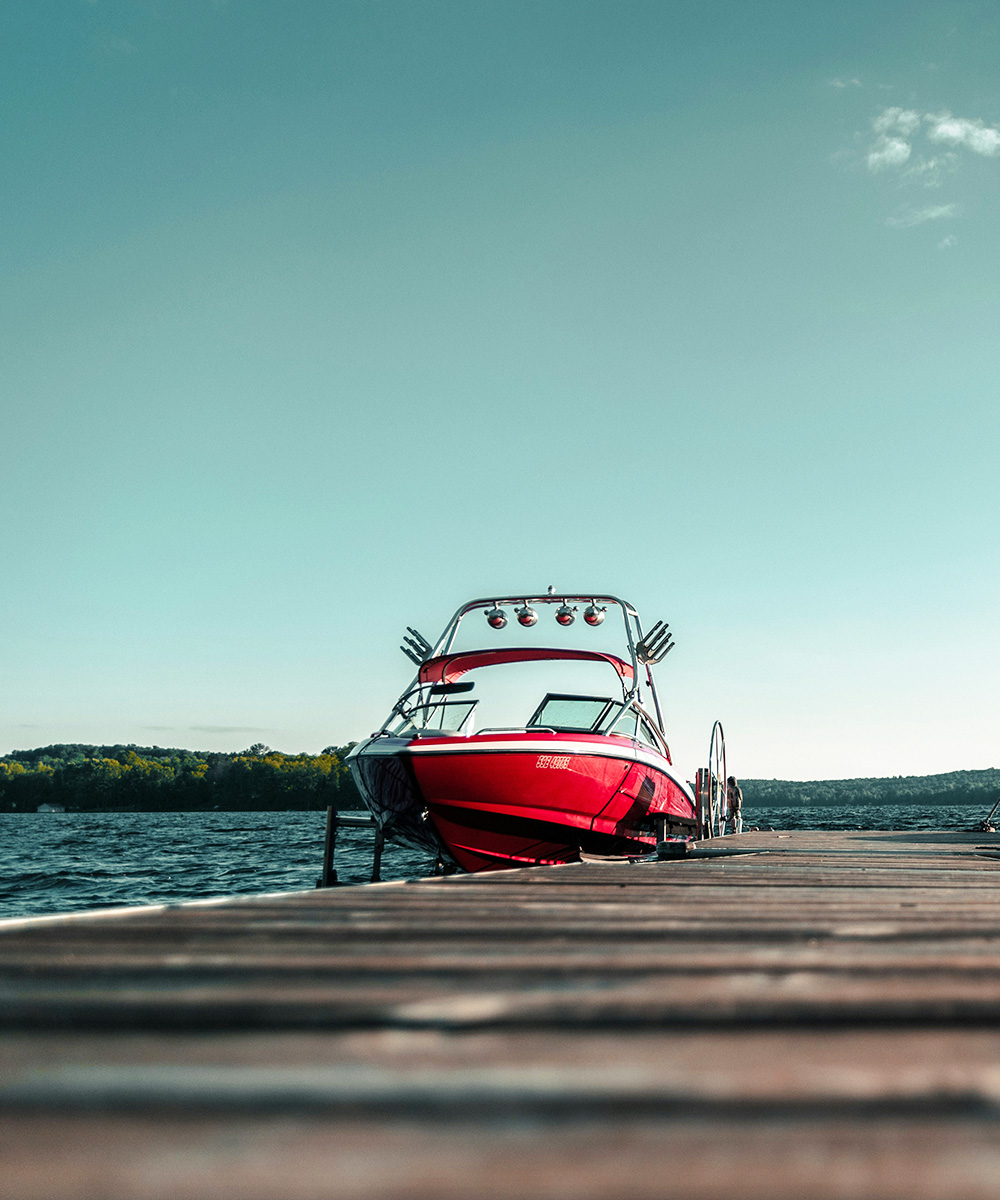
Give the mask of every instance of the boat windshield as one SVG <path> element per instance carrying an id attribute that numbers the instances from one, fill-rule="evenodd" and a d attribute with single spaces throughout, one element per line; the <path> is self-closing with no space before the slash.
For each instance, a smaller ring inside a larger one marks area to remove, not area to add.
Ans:
<path id="1" fill-rule="evenodd" d="M 529 720 L 527 728 L 544 727 L 561 731 L 597 732 L 626 737 L 642 742 L 657 750 L 661 749 L 661 742 L 643 713 L 630 704 L 626 705 L 609 698 L 549 693 Z"/>
<path id="2" fill-rule="evenodd" d="M 417 704 L 401 713 L 397 722 L 389 728 L 388 732 L 396 736 L 437 733 L 448 734 L 471 732 L 471 715 L 479 700 L 442 700 L 431 698 L 424 703 Z"/>
<path id="3" fill-rule="evenodd" d="M 559 730 L 587 732 L 598 726 L 614 703 L 612 698 L 557 694 L 549 693 L 544 699 L 528 722 L 528 728 L 540 726 Z"/>

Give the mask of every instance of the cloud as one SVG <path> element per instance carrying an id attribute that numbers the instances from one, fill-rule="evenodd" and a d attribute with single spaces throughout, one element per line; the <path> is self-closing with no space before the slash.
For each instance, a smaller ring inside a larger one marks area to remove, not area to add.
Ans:
<path id="1" fill-rule="evenodd" d="M 949 151 L 941 155 L 928 159 L 920 157 L 904 172 L 904 176 L 919 183 L 926 188 L 935 188 L 942 185 L 942 173 L 947 170 L 953 170 L 958 156 L 953 152 Z"/>
<path id="2" fill-rule="evenodd" d="M 890 105 L 882 109 L 871 121 L 864 158 L 868 171 L 874 173 L 884 172 L 896 177 L 899 187 L 940 188 L 945 176 L 955 173 L 961 164 L 963 150 L 985 157 L 1000 157 L 1000 127 L 988 125 L 980 118 L 956 117 L 949 110 L 933 113 Z M 958 215 L 958 205 L 951 203 L 922 207 L 910 206 L 885 219 L 888 226 L 903 229 Z M 948 248 L 954 243 L 945 239 L 940 248 Z"/>
<path id="3" fill-rule="evenodd" d="M 923 114 L 915 110 L 892 106 L 884 109 L 872 120 L 871 127 L 876 139 L 868 147 L 865 160 L 870 171 L 876 172 L 888 167 L 900 167 L 910 159 L 915 141 L 923 132 L 930 143 L 964 148 L 980 155 L 990 157 L 1000 155 L 1000 129 L 987 125 L 980 119 L 956 117 L 947 111 Z M 929 160 L 918 169 L 930 172 L 942 165 L 955 163 L 955 151 L 950 151 L 950 158 L 946 155 Z"/>
<path id="4" fill-rule="evenodd" d="M 847 79 L 839 78 L 831 79 L 829 82 L 832 87 L 839 89 L 850 87 L 857 87 L 859 88 L 863 86 L 859 79 L 853 77 Z"/>
<path id="5" fill-rule="evenodd" d="M 915 111 L 893 106 L 884 109 L 872 122 L 872 128 L 877 136 L 867 153 L 866 162 L 870 171 L 876 172 L 888 167 L 898 167 L 908 161 L 913 151 L 909 140 L 921 126 L 921 114 Z"/>
<path id="6" fill-rule="evenodd" d="M 872 122 L 872 127 L 878 135 L 900 134 L 904 137 L 911 137 L 921 125 L 921 114 L 913 110 L 906 110 L 899 107 L 890 107 L 883 110 Z"/>
<path id="7" fill-rule="evenodd" d="M 980 119 L 958 118 L 952 116 L 948 111 L 937 114 L 926 114 L 925 119 L 929 125 L 927 136 L 933 142 L 963 146 L 975 153 L 985 156 L 994 156 L 1000 153 L 1000 130 L 987 125 Z"/>
<path id="8" fill-rule="evenodd" d="M 911 145 L 901 138 L 881 136 L 870 148 L 866 160 L 869 170 L 878 171 L 889 166 L 900 166 L 909 159 L 911 152 Z"/>
<path id="9" fill-rule="evenodd" d="M 956 235 L 948 235 L 940 241 L 937 248 L 940 250 L 948 249 L 956 244 L 957 240 Z"/>
<path id="10" fill-rule="evenodd" d="M 945 205 L 932 206 L 922 209 L 910 209 L 896 217 L 887 218 L 886 223 L 895 228 L 910 228 L 934 220 L 951 218 L 957 215 L 957 204 L 947 204 Z"/>

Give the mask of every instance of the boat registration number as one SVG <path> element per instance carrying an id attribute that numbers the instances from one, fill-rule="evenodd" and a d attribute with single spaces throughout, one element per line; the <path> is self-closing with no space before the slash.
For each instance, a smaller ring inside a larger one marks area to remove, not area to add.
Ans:
<path id="1" fill-rule="evenodd" d="M 541 755 L 537 757 L 536 764 L 536 768 L 561 769 L 567 769 L 571 761 L 571 756 Z"/>

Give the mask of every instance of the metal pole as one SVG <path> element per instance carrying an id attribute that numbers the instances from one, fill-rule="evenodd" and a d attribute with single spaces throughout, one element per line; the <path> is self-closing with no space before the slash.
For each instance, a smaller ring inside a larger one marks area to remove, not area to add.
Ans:
<path id="1" fill-rule="evenodd" d="M 991 822 L 998 809 L 1000 809 L 1000 799 L 998 799 L 995 805 L 986 818 L 982 820 L 979 827 L 979 831 L 984 832 L 996 832 Z"/>
<path id="2" fill-rule="evenodd" d="M 338 827 L 337 809 L 333 806 L 328 806 L 327 811 L 325 842 L 321 876 L 316 885 L 322 888 L 336 886 L 338 882 L 337 874 L 334 864 L 334 859 Z"/>
<path id="3" fill-rule="evenodd" d="M 698 836 L 701 840 L 711 836 L 710 826 L 708 786 L 705 768 L 698 768 L 696 776 L 696 792 Z"/>
<path id="4" fill-rule="evenodd" d="M 384 843 L 384 835 L 381 826 L 377 826 L 375 830 L 371 882 L 381 882 L 380 871 L 383 847 Z"/>

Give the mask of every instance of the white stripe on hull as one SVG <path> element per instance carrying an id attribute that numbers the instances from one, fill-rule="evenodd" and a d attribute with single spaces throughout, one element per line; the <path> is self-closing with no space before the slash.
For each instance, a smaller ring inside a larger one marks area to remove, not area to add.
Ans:
<path id="1" fill-rule="evenodd" d="M 614 758 L 639 763 L 657 769 L 668 777 L 694 803 L 695 798 L 689 785 L 678 777 L 662 756 L 637 746 L 618 746 L 603 740 L 594 742 L 547 740 L 494 741 L 483 738 L 457 739 L 431 745 L 414 739 L 375 739 L 362 749 L 364 754 L 394 756 L 404 749 L 411 754 L 432 755 L 475 753 L 522 753 Z"/>

